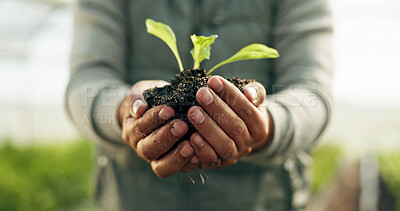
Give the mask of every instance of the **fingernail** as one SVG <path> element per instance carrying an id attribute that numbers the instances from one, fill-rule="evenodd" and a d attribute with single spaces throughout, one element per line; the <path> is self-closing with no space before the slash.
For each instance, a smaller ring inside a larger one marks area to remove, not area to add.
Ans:
<path id="1" fill-rule="evenodd" d="M 173 116 L 173 111 L 172 113 L 169 109 L 165 108 L 162 108 L 159 113 L 159 117 L 164 120 L 167 120 Z"/>
<path id="2" fill-rule="evenodd" d="M 199 100 L 204 104 L 207 106 L 208 105 L 212 103 L 214 99 L 213 95 L 212 95 L 208 89 L 206 91 L 205 89 L 199 97 Z"/>
<path id="3" fill-rule="evenodd" d="M 223 87 L 223 83 L 221 81 L 218 77 L 213 77 L 209 79 L 209 81 L 208 85 L 214 90 L 218 92 L 222 91 Z"/>
<path id="4" fill-rule="evenodd" d="M 205 117 L 202 112 L 198 109 L 196 109 L 190 116 L 191 118 L 195 123 L 200 124 L 204 122 L 205 118 Z"/>
<path id="5" fill-rule="evenodd" d="M 246 88 L 248 93 L 249 93 L 252 99 L 250 99 L 254 102 L 258 99 L 258 95 L 257 90 L 255 87 L 251 86 L 250 86 Z"/>
<path id="6" fill-rule="evenodd" d="M 193 164 L 195 164 L 199 163 L 199 158 L 198 160 L 197 156 L 193 156 L 191 160 L 189 161 Z"/>
<path id="7" fill-rule="evenodd" d="M 180 150 L 180 154 L 185 158 L 189 157 L 194 151 L 193 148 L 187 145 L 186 145 Z"/>
<path id="8" fill-rule="evenodd" d="M 204 146 L 204 142 L 200 136 L 201 135 L 197 135 L 193 138 L 193 142 L 199 147 L 200 147 Z"/>
<path id="9" fill-rule="evenodd" d="M 186 134 L 187 127 L 186 127 L 182 124 L 186 124 L 181 121 L 176 121 L 178 122 L 175 122 L 171 128 L 171 133 L 175 136 L 180 136 L 184 134 L 185 132 Z"/>
<path id="10" fill-rule="evenodd" d="M 144 101 L 140 99 L 139 99 L 135 101 L 132 106 L 132 111 L 136 116 L 138 109 L 139 111 L 139 109 L 144 103 Z"/>

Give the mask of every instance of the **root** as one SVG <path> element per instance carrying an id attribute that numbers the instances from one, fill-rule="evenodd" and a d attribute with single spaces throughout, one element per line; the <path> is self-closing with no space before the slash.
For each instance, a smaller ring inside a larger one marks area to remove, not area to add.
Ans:
<path id="1" fill-rule="evenodd" d="M 205 172 L 201 167 L 198 167 L 198 173 L 201 180 L 201 183 L 204 184 L 207 179 L 209 179 L 208 175 Z M 187 172 L 185 173 L 188 180 L 193 184 L 195 184 L 195 181 L 190 174 L 190 172 Z M 183 173 L 180 174 L 181 179 L 183 179 Z"/>
<path id="2" fill-rule="evenodd" d="M 201 167 L 199 167 L 198 170 L 198 172 L 202 181 L 202 184 L 205 184 L 205 179 L 203 178 L 209 179 L 208 175 L 207 175 Z"/>
<path id="3" fill-rule="evenodd" d="M 195 184 L 195 182 L 189 173 L 186 173 L 187 178 L 193 183 L 191 184 Z"/>

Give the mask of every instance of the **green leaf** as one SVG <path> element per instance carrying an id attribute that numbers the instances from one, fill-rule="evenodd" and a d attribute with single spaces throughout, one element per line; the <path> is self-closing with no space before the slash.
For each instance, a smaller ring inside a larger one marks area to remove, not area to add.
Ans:
<path id="1" fill-rule="evenodd" d="M 224 61 L 221 62 L 216 65 L 207 72 L 207 75 L 211 74 L 214 70 L 223 65 L 234 62 L 245 60 L 252 60 L 270 58 L 275 58 L 279 57 L 279 55 L 278 51 L 272 48 L 270 48 L 262 44 L 252 44 L 243 48 L 234 55 Z"/>
<path id="2" fill-rule="evenodd" d="M 172 51 L 176 58 L 181 72 L 182 70 L 183 72 L 183 66 L 178 52 L 175 35 L 171 28 L 167 25 L 163 23 L 154 21 L 155 20 L 150 19 L 146 19 L 146 24 L 147 32 L 159 38 L 165 42 L 169 47 Z"/>
<path id="3" fill-rule="evenodd" d="M 200 36 L 196 36 L 194 33 L 191 37 L 192 42 L 194 47 L 190 52 L 193 58 L 194 62 L 194 66 L 193 68 L 195 69 L 200 67 L 200 63 L 205 59 L 209 60 L 211 52 L 210 54 L 210 52 L 211 46 L 214 42 L 218 35 L 211 35 L 210 37 Z"/>

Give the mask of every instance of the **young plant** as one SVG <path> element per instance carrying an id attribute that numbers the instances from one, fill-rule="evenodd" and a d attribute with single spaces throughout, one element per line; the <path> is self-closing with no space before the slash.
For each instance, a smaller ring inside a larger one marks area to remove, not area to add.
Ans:
<path id="1" fill-rule="evenodd" d="M 278 51 L 272 48 L 266 46 L 262 44 L 251 44 L 245 47 L 240 50 L 235 54 L 229 58 L 219 63 L 210 69 L 207 73 L 207 75 L 211 74 L 214 70 L 223 65 L 234 62 L 246 60 L 251 60 L 271 58 L 275 58 L 279 57 Z M 162 40 L 167 44 L 174 54 L 177 60 L 181 72 L 184 70 L 177 48 L 176 40 L 175 35 L 171 28 L 167 25 L 163 23 L 155 21 L 151 19 L 146 19 L 147 32 L 154 35 Z M 194 47 L 190 52 L 193 58 L 194 62 L 193 70 L 200 68 L 200 63 L 205 59 L 209 60 L 211 52 L 211 46 L 214 42 L 218 35 L 212 35 L 208 37 L 192 35 L 191 38 Z"/>
<path id="2" fill-rule="evenodd" d="M 163 23 L 154 21 L 155 20 L 150 19 L 146 19 L 146 24 L 147 32 L 154 35 L 164 41 L 172 51 L 176 58 L 181 72 L 182 71 L 184 70 L 179 54 L 177 47 L 176 41 L 176 37 L 172 29 L 167 25 Z"/>
<path id="3" fill-rule="evenodd" d="M 176 75 L 174 80 L 168 85 L 153 88 L 146 90 L 143 94 L 150 108 L 159 105 L 170 105 L 176 112 L 176 117 L 188 123 L 188 131 L 181 139 L 181 141 L 189 139 L 191 134 L 195 133 L 196 129 L 187 118 L 188 111 L 192 106 L 199 105 L 195 97 L 198 90 L 206 85 L 211 73 L 221 66 L 230 63 L 245 60 L 271 58 L 277 58 L 279 55 L 276 50 L 261 44 L 252 44 L 241 49 L 236 54 L 212 67 L 207 73 L 202 69 L 200 69 L 201 62 L 210 58 L 211 52 L 211 46 L 219 36 L 213 35 L 208 37 L 202 36 L 191 35 L 191 40 L 193 44 L 193 48 L 190 52 L 193 58 L 194 64 L 192 69 L 188 70 L 184 70 L 178 51 L 175 34 L 168 25 L 148 19 L 146 21 L 147 32 L 154 35 L 164 41 L 173 52 L 177 60 L 181 73 Z M 242 79 L 238 79 L 226 78 L 241 91 L 243 91 L 243 86 L 255 80 Z M 199 166 L 199 174 L 203 184 L 207 176 Z M 193 183 L 194 181 L 188 173 L 188 177 Z"/>
<path id="4" fill-rule="evenodd" d="M 199 68 L 201 62 L 205 59 L 209 60 L 210 56 L 211 46 L 214 42 L 218 35 L 211 35 L 210 37 L 200 36 L 196 36 L 195 34 L 191 36 L 192 44 L 193 42 L 194 47 L 190 52 L 192 56 L 194 61 L 194 65 L 193 69 L 195 69 Z"/>

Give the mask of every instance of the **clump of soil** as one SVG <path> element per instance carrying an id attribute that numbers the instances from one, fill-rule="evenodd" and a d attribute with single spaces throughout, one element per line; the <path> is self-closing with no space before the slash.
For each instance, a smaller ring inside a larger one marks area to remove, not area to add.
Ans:
<path id="1" fill-rule="evenodd" d="M 188 69 L 175 75 L 175 79 L 171 81 L 171 84 L 166 86 L 149 89 L 144 92 L 144 97 L 148 104 L 150 108 L 160 105 L 168 105 L 172 107 L 175 111 L 175 118 L 179 118 L 186 122 L 189 126 L 189 130 L 186 134 L 181 140 L 188 140 L 191 134 L 195 133 L 195 129 L 189 121 L 187 117 L 187 113 L 190 108 L 195 105 L 199 106 L 199 104 L 196 100 L 196 94 L 199 88 L 207 86 L 208 79 L 212 76 L 206 75 L 205 69 Z M 243 92 L 244 86 L 249 83 L 255 80 L 241 79 L 237 77 L 227 78 L 228 81 L 232 83 L 239 88 L 239 90 Z"/>

